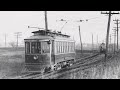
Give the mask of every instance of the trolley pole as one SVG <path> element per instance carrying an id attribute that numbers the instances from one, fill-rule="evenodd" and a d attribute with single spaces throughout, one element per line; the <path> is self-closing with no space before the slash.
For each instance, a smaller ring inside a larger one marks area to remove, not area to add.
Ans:
<path id="1" fill-rule="evenodd" d="M 83 51 L 82 46 L 83 48 L 82 44 L 82 40 L 81 36 L 80 25 L 79 28 L 79 34 L 81 47 L 81 55 L 82 53 L 82 49 Z"/>
<path id="2" fill-rule="evenodd" d="M 106 49 L 105 56 L 105 60 L 107 60 L 108 49 L 109 39 L 110 26 L 111 19 L 111 15 L 114 14 L 120 14 L 118 13 L 114 13 L 113 11 L 113 13 L 110 11 L 105 13 L 101 12 L 101 14 L 108 14 L 109 15 L 108 20 L 107 32 L 106 39 Z"/>
<path id="3" fill-rule="evenodd" d="M 47 31 L 48 30 L 48 26 L 47 15 L 47 11 L 45 11 L 45 30 Z"/>
<path id="4" fill-rule="evenodd" d="M 50 46 L 49 44 L 50 50 L 50 55 L 49 53 L 50 57 L 49 55 L 50 59 L 50 64 L 52 67 L 52 57 L 51 59 L 52 51 L 52 41 L 50 39 Z M 47 31 L 48 30 L 48 26 L 47 15 L 47 11 L 45 11 L 45 30 Z"/>

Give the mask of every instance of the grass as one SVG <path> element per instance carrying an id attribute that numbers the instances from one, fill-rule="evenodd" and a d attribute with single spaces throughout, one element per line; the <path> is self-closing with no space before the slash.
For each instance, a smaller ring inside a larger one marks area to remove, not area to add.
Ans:
<path id="1" fill-rule="evenodd" d="M 107 61 L 106 65 L 103 63 L 99 63 L 101 64 L 92 67 L 88 69 L 82 70 L 77 71 L 79 72 L 74 72 L 70 74 L 63 76 L 59 77 L 59 79 L 120 79 L 120 56 L 119 56 L 117 57 L 116 57 L 113 59 L 109 61 Z"/>
<path id="2" fill-rule="evenodd" d="M 22 70 L 24 70 L 24 65 L 25 57 L 24 52 L 25 54 L 24 49 L 25 48 L 17 48 L 19 49 L 13 48 L 0 48 L 0 79 L 4 78 L 4 79 L 13 76 L 11 77 L 15 76 L 20 75 Z M 77 58 L 85 57 L 86 55 L 90 55 L 90 53 L 86 53 L 82 55 L 78 53 L 76 54 Z"/>
<path id="3" fill-rule="evenodd" d="M 8 49 L 0 49 L 0 79 L 10 77 L 8 76 L 12 76 L 19 75 L 20 74 L 24 67 L 24 59 L 25 61 L 24 57 L 25 59 L 24 54 L 24 48 L 23 50 L 21 49 L 16 49 L 18 50 L 10 48 Z"/>

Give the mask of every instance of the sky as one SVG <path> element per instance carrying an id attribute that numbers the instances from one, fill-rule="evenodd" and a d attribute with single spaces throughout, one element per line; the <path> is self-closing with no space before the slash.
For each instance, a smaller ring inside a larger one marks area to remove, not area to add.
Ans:
<path id="1" fill-rule="evenodd" d="M 52 30 L 52 31 L 56 30 L 57 31 L 61 31 L 64 35 L 65 33 L 71 36 L 71 38 L 75 40 L 77 44 L 78 42 L 79 44 L 79 29 L 78 27 L 80 26 L 82 38 L 83 43 L 92 43 L 92 33 L 94 38 L 94 43 L 97 43 L 97 34 L 98 36 L 98 42 L 101 43 L 104 39 L 105 41 L 106 36 L 108 20 L 108 16 L 104 14 L 101 14 L 101 11 L 48 11 L 48 28 Z M 22 32 L 22 36 L 19 38 L 19 42 L 20 44 L 24 43 L 24 39 L 27 38 L 32 35 L 31 31 L 36 31 L 39 29 L 28 28 L 28 26 L 35 27 L 45 28 L 44 19 L 44 11 L 0 11 L 0 45 L 2 46 L 6 45 L 4 44 L 5 40 L 5 34 L 7 35 L 6 39 L 7 43 L 8 46 L 9 42 L 16 42 L 15 32 Z M 112 35 L 112 43 L 113 41 L 113 27 L 116 27 L 116 24 L 114 24 L 113 19 L 120 19 L 120 15 L 113 15 L 111 21 L 110 35 L 111 33 Z M 68 20 L 68 22 L 66 25 L 65 22 L 58 21 L 61 19 Z M 78 20 L 85 20 L 88 19 L 88 21 L 82 22 L 75 22 Z M 65 23 L 64 29 L 63 27 L 62 31 L 61 29 Z M 116 12 L 120 12 L 120 11 L 116 11 Z M 119 38 L 120 40 L 120 36 L 119 34 Z"/>

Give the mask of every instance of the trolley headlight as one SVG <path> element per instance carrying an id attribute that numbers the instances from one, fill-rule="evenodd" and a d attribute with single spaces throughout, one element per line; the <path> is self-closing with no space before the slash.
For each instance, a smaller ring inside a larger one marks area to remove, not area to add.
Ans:
<path id="1" fill-rule="evenodd" d="M 34 60 L 37 60 L 38 58 L 37 54 L 36 56 L 33 57 Z"/>

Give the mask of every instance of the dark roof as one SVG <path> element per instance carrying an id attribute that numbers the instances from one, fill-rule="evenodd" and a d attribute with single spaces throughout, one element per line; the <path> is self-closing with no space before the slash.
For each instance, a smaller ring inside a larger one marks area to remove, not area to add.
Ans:
<path id="1" fill-rule="evenodd" d="M 55 35 L 59 36 L 60 34 L 60 36 L 71 37 L 68 35 L 63 34 L 60 32 L 53 31 L 53 32 L 50 30 L 40 30 L 38 31 L 31 32 L 35 34 L 37 33 L 41 35 Z"/>

